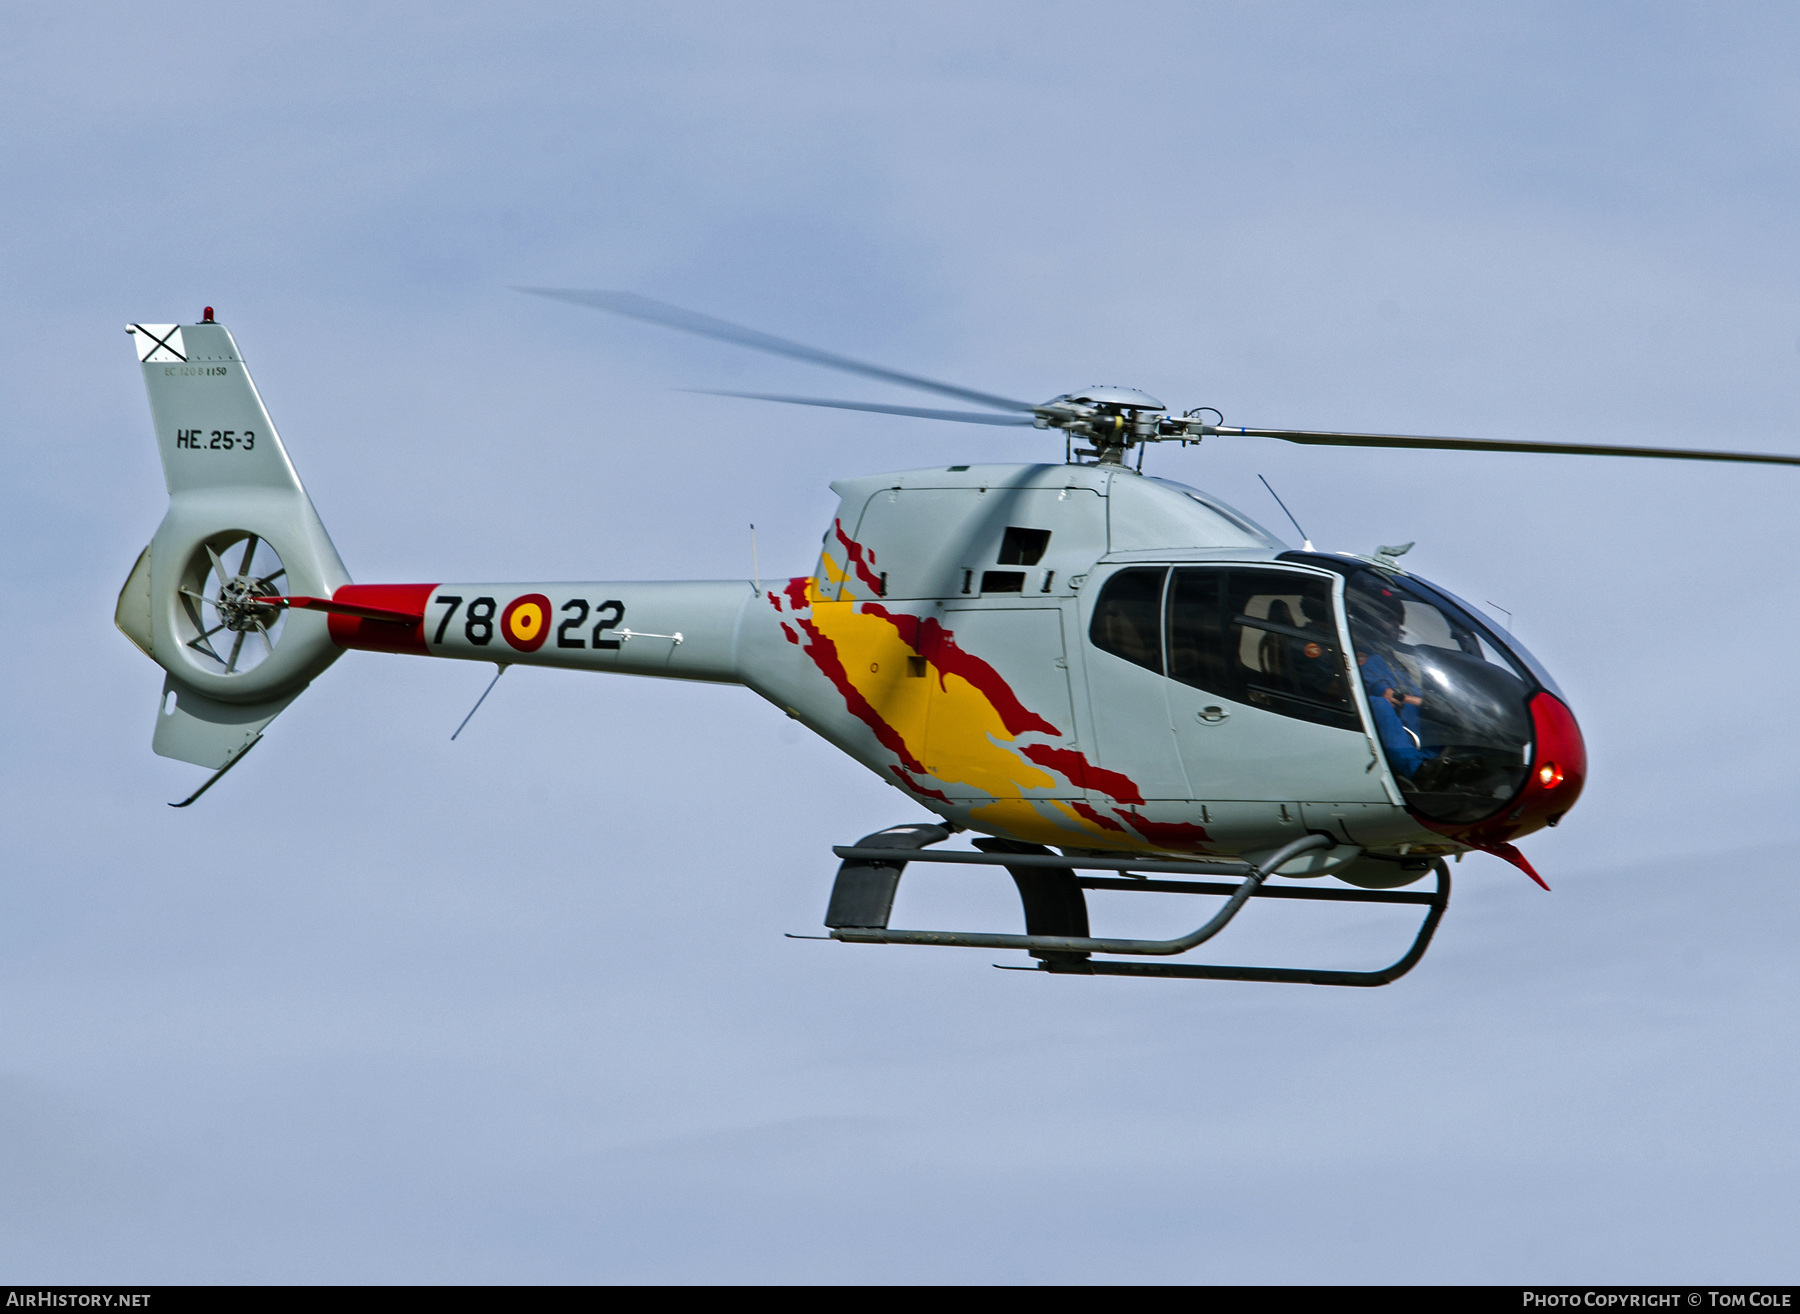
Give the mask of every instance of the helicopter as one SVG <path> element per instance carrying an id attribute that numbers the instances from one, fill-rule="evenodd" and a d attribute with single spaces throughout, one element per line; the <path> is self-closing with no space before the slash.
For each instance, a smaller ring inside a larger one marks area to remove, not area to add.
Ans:
<path id="1" fill-rule="evenodd" d="M 189 807 L 241 762 L 284 708 L 350 649 L 492 663 L 556 668 L 743 685 L 874 773 L 932 819 L 903 822 L 842 846 L 821 935 L 801 939 L 1022 951 L 1038 973 L 1380 987 L 1418 964 L 1449 904 L 1451 860 L 1475 850 L 1499 856 L 1548 889 L 1514 841 L 1563 820 L 1583 792 L 1587 751 L 1573 711 L 1544 665 L 1467 603 L 1400 564 L 1409 543 L 1364 554 L 1293 548 L 1217 496 L 1142 471 L 1148 446 L 1241 436 L 1317 445 L 1563 454 L 1800 465 L 1800 457 L 1775 454 L 1238 427 L 1210 407 L 1178 413 L 1133 387 L 1091 387 L 1035 404 L 866 363 L 628 293 L 527 287 L 518 290 L 933 394 L 976 409 L 944 409 L 764 393 L 718 393 L 761 401 L 1063 432 L 1060 463 L 962 464 L 842 479 L 814 570 L 785 578 L 666 582 L 354 583 L 313 507 L 230 333 L 208 306 L 197 324 L 131 324 L 165 474 L 169 509 L 118 595 L 116 626 L 165 673 L 152 750 L 213 772 L 178 808 Z M 1408 949 L 1388 966 L 1362 971 L 1198 963 L 1182 957 L 1224 930 L 1254 898 L 1412 905 L 1424 913 Z M 914 861 L 1005 869 L 1021 897 L 1024 933 L 890 928 L 898 881 Z M 1224 903 L 1192 933 L 1163 941 L 1095 936 L 1089 926 L 1087 890 L 1214 896 Z M 933 848 L 967 830 L 971 850 Z"/>

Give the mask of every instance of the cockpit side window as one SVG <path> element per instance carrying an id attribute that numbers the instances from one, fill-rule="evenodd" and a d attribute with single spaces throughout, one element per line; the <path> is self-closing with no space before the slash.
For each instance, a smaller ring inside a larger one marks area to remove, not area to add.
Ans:
<path id="1" fill-rule="evenodd" d="M 1351 697 L 1328 579 L 1296 572 L 1240 568 L 1176 567 L 1168 593 L 1167 622 L 1170 678 L 1207 692 L 1290 717 L 1350 730 L 1361 729 Z"/>
<path id="2" fill-rule="evenodd" d="M 1090 638 L 1096 647 L 1161 674 L 1164 670 L 1161 636 L 1161 616 L 1166 567 L 1134 567 L 1117 572 L 1106 581 L 1095 607 L 1090 625 Z"/>

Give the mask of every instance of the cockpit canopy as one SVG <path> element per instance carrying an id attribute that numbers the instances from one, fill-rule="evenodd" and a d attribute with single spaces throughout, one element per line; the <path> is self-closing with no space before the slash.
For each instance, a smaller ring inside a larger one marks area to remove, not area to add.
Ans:
<path id="1" fill-rule="evenodd" d="M 1460 607 L 1409 579 L 1390 572 L 1364 569 L 1347 577 L 1344 598 L 1356 663 L 1377 735 L 1396 780 L 1413 811 L 1429 819 L 1449 823 L 1475 822 L 1494 814 L 1521 790 L 1531 765 L 1534 729 L 1528 702 L 1538 687 L 1529 672 L 1487 629 Z"/>

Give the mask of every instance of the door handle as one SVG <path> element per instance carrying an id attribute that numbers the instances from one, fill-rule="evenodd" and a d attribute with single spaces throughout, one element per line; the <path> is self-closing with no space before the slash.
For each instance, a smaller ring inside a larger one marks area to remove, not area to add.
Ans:
<path id="1" fill-rule="evenodd" d="M 1224 708 L 1214 705 L 1210 705 L 1199 710 L 1196 714 L 1197 719 L 1204 724 L 1215 725 L 1222 724 L 1228 717 L 1230 713 Z"/>

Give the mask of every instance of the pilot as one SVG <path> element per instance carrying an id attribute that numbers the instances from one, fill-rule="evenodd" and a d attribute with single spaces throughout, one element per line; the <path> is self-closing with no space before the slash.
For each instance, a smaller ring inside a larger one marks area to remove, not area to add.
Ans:
<path id="1" fill-rule="evenodd" d="M 1422 689 L 1396 654 L 1404 612 L 1402 602 L 1383 586 L 1365 584 L 1346 591 L 1346 602 L 1356 646 L 1356 658 L 1379 739 L 1396 773 L 1410 779 L 1422 765 L 1437 758 L 1438 753 L 1424 749 L 1421 736 Z"/>

